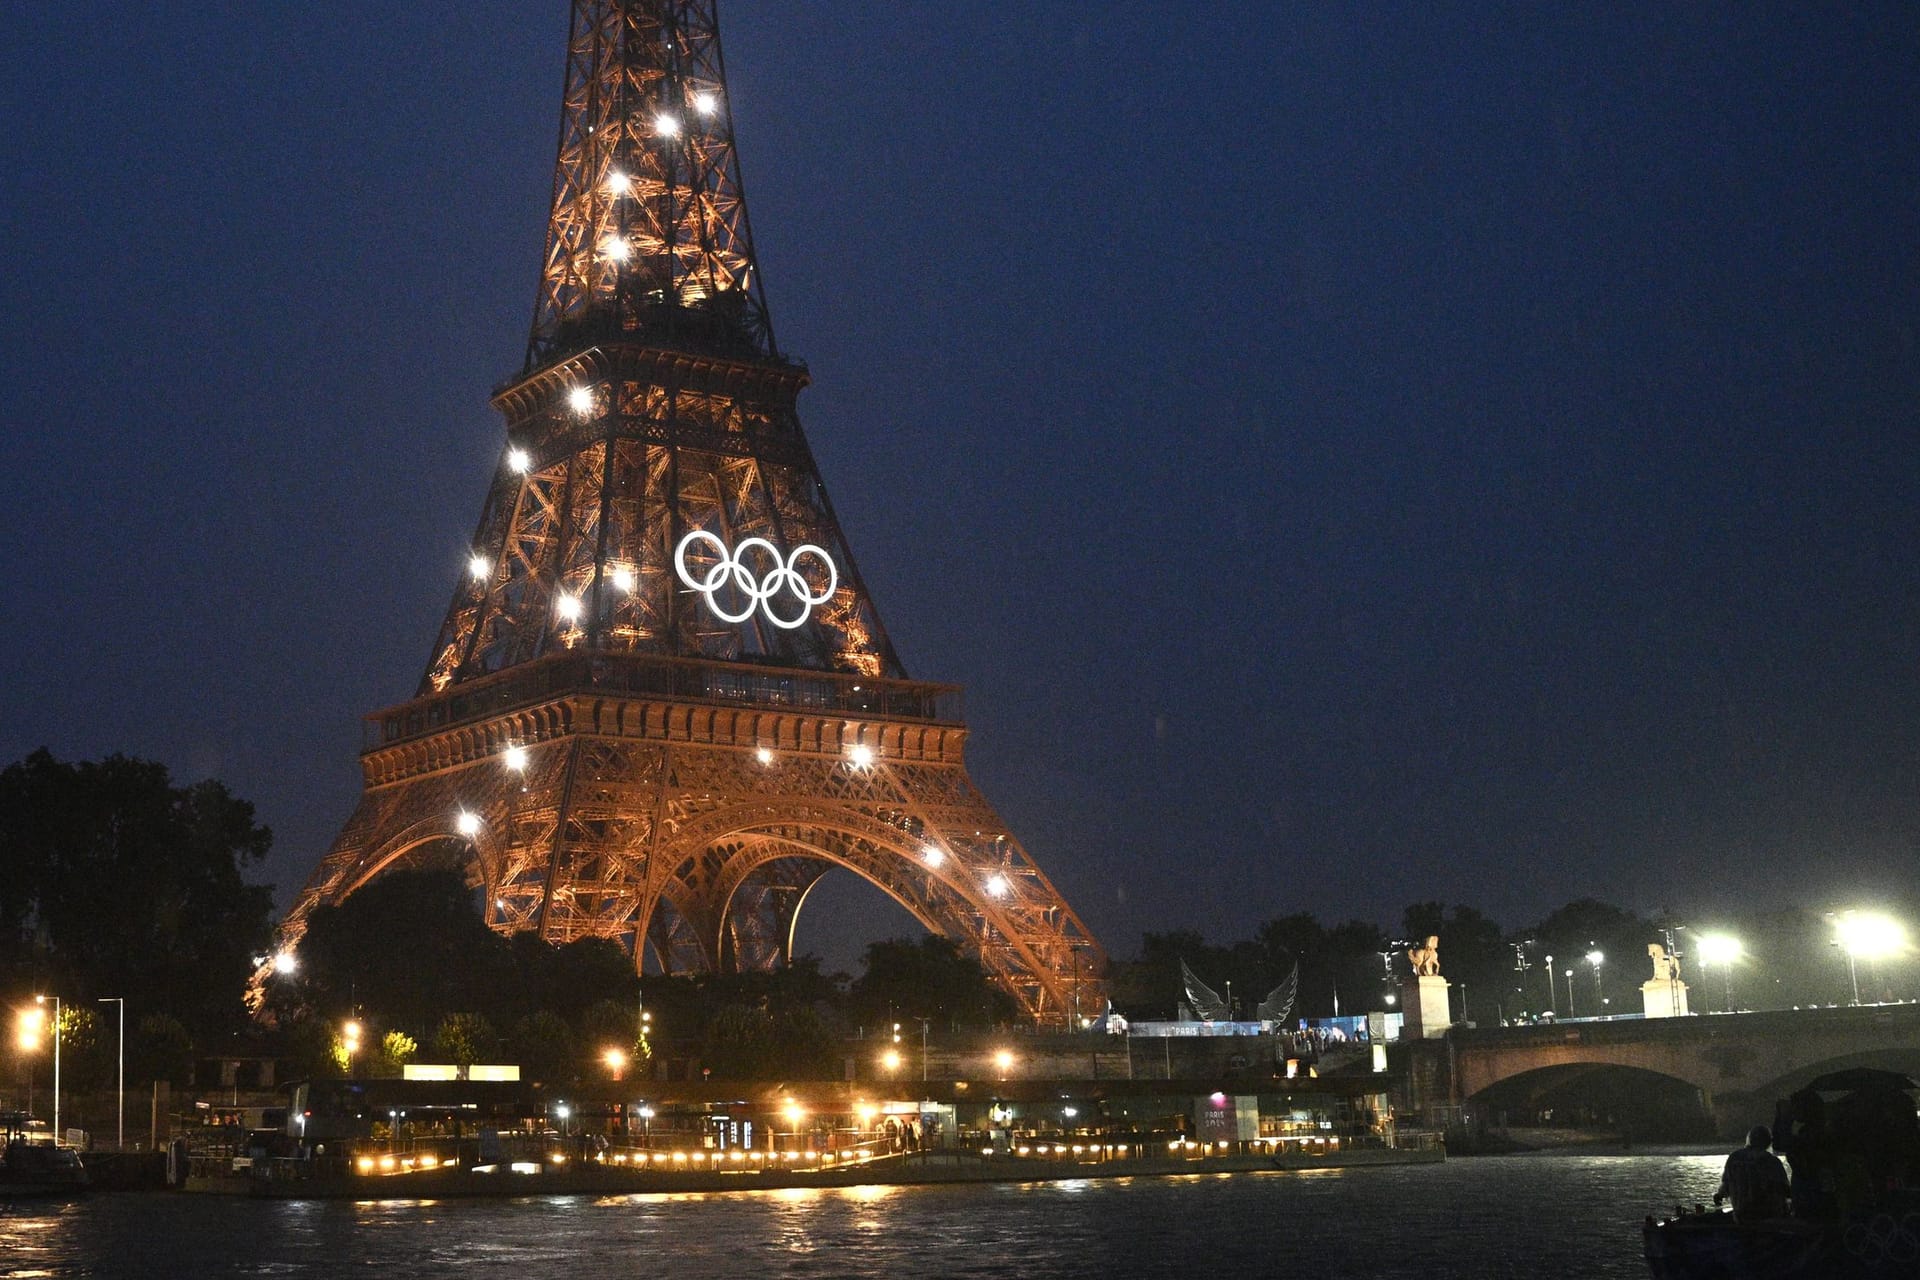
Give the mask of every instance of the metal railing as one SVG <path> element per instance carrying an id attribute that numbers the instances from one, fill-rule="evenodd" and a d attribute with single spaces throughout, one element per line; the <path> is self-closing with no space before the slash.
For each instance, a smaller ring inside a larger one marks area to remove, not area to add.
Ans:
<path id="1" fill-rule="evenodd" d="M 467 683 L 369 716 L 365 744 L 371 750 L 572 693 L 632 695 L 714 704 L 956 724 L 963 720 L 962 694 L 957 686 L 747 664 L 667 658 L 647 654 L 563 654 Z"/>

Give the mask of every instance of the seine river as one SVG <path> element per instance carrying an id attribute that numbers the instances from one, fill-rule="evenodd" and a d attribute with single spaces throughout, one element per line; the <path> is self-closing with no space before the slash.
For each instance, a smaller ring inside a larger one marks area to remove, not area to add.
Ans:
<path id="1" fill-rule="evenodd" d="M 0 1209 L 0 1277 L 154 1277 L 299 1276 L 580 1278 L 585 1277 L 1102 1277 L 1177 1275 L 1406 1278 L 1645 1278 L 1638 1224 L 1649 1209 L 1709 1198 L 1723 1158 L 1716 1156 L 1541 1156 L 1464 1159 L 1437 1166 L 948 1187 L 884 1187 L 698 1195 L 423 1202 L 264 1202 L 209 1196 L 103 1194 L 73 1205 Z"/>

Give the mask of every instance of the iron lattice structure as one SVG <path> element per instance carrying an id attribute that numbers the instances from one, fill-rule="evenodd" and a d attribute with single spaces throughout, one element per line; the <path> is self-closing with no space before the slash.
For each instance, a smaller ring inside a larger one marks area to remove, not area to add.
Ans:
<path id="1" fill-rule="evenodd" d="M 621 941 L 644 971 L 770 968 L 792 958 L 795 920 L 812 887 L 837 866 L 877 885 L 933 932 L 957 941 L 1042 1024 L 1101 1008 L 1101 949 L 967 776 L 959 690 L 907 679 L 856 570 L 794 408 L 809 375 L 777 350 L 758 277 L 736 156 L 713 0 L 574 0 L 550 223 L 526 367 L 495 396 L 507 435 L 466 566 L 413 701 L 370 717 L 362 803 L 286 917 L 282 945 L 297 946 L 310 914 L 394 867 L 451 861 L 484 893 L 490 925 L 561 941 L 596 935 Z"/>

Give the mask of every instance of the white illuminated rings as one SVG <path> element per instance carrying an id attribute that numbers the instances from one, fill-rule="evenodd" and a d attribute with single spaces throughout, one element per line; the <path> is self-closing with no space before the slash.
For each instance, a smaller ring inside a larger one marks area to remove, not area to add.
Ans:
<path id="1" fill-rule="evenodd" d="M 730 552 L 722 538 L 703 529 L 686 533 L 675 551 L 675 566 L 679 579 L 689 588 L 704 595 L 709 610 L 728 623 L 744 623 L 757 607 L 774 626 L 789 630 L 803 626 L 815 608 L 831 599 L 838 587 L 837 567 L 823 548 L 803 543 L 785 557 L 768 539 L 749 537 Z M 817 594 L 799 570 L 802 560 L 811 556 L 826 568 L 826 587 Z M 700 576 L 689 565 L 689 553 L 702 544 L 710 544 L 717 561 Z M 738 592 L 745 608 L 730 612 L 720 597 L 729 586 Z"/>

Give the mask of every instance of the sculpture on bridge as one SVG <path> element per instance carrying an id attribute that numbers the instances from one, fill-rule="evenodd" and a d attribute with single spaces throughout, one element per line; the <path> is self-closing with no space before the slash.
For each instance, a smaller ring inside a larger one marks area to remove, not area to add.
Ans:
<path id="1" fill-rule="evenodd" d="M 1434 935 L 1429 935 L 1424 946 L 1416 946 L 1408 950 L 1406 954 L 1411 964 L 1415 976 L 1439 976 L 1438 946 L 1439 938 Z"/>
<path id="2" fill-rule="evenodd" d="M 1680 977 L 1680 965 L 1678 957 L 1667 953 L 1663 945 L 1658 943 L 1649 943 L 1647 949 L 1653 964 L 1653 981 L 1658 982 L 1678 981 Z"/>

